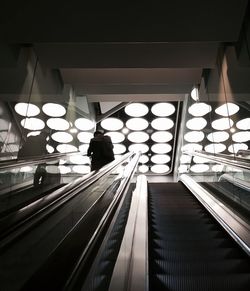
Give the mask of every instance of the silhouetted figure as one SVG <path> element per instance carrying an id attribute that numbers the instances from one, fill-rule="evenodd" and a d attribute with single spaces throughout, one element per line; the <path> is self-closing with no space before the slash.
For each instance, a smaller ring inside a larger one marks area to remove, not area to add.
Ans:
<path id="1" fill-rule="evenodd" d="M 104 136 L 102 132 L 98 131 L 97 130 L 94 134 L 94 138 L 91 139 L 87 153 L 87 156 L 91 157 L 91 171 L 95 170 L 99 170 L 100 168 L 114 160 L 113 145 L 110 137 L 108 136 Z"/>

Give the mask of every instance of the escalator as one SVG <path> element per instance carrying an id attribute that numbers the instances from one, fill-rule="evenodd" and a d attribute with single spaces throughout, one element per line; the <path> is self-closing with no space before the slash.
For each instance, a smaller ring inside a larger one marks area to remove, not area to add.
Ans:
<path id="1" fill-rule="evenodd" d="M 250 261 L 247 255 L 214 219 L 211 215 L 189 191 L 182 183 L 168 183 L 166 184 L 150 184 L 148 197 L 149 205 L 149 290 L 193 291 L 208 290 L 218 291 L 225 290 L 249 290 L 250 284 Z"/>

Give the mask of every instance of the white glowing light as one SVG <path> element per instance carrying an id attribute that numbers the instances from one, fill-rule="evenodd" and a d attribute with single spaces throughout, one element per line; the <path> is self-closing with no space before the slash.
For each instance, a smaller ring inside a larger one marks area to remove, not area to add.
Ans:
<path id="1" fill-rule="evenodd" d="M 23 116 L 32 117 L 37 115 L 41 112 L 40 111 L 39 107 L 33 104 L 29 103 L 24 103 L 20 102 L 22 103 L 17 103 L 15 106 L 15 110 L 18 114 Z"/>
<path id="2" fill-rule="evenodd" d="M 221 142 L 225 141 L 229 138 L 229 134 L 227 132 L 223 131 L 216 131 L 218 132 L 213 132 L 209 134 L 208 134 L 207 138 L 209 141 L 214 143 L 215 142 Z"/>
<path id="3" fill-rule="evenodd" d="M 95 125 L 94 122 L 86 118 L 79 118 L 75 120 L 75 126 L 80 130 L 89 130 L 93 129 Z"/>
<path id="4" fill-rule="evenodd" d="M 226 151 L 226 146 L 224 144 L 220 143 L 211 143 L 213 144 L 209 144 L 205 146 L 205 151 L 211 153 L 220 153 L 224 151 L 225 149 Z"/>
<path id="5" fill-rule="evenodd" d="M 191 98 L 195 101 L 199 101 L 199 92 L 197 87 L 194 87 L 191 92 Z"/>
<path id="6" fill-rule="evenodd" d="M 148 126 L 148 121 L 146 119 L 142 118 L 133 118 L 129 119 L 126 123 L 126 127 L 130 129 L 131 130 L 143 130 L 147 128 Z"/>
<path id="7" fill-rule="evenodd" d="M 170 103 L 166 103 L 162 102 L 163 103 L 158 103 L 152 106 L 151 111 L 155 116 L 164 117 L 172 115 L 175 111 L 175 107 L 174 105 Z"/>
<path id="8" fill-rule="evenodd" d="M 171 129 L 174 125 L 174 123 L 171 119 L 167 118 L 157 118 L 153 120 L 151 124 L 152 127 L 157 130 L 167 130 Z"/>
<path id="9" fill-rule="evenodd" d="M 145 104 L 139 103 L 134 103 L 127 105 L 125 108 L 125 113 L 130 116 L 133 117 L 140 117 L 144 116 L 148 113 L 149 109 L 148 108 Z"/>
<path id="10" fill-rule="evenodd" d="M 33 170 L 34 169 L 30 166 L 25 166 L 20 168 L 20 172 L 32 172 Z"/>
<path id="11" fill-rule="evenodd" d="M 184 135 L 184 139 L 188 142 L 201 142 L 204 138 L 204 133 L 201 131 L 192 131 L 190 132 L 189 132 Z"/>
<path id="12" fill-rule="evenodd" d="M 70 156 L 70 158 L 69 158 L 71 163 L 76 164 L 90 164 L 90 158 L 88 156 L 78 155 L 73 155 L 75 156 Z"/>
<path id="13" fill-rule="evenodd" d="M 49 118 L 47 121 L 47 126 L 52 129 L 55 130 L 67 130 L 69 127 L 69 122 L 62 118 Z"/>
<path id="14" fill-rule="evenodd" d="M 149 149 L 149 147 L 145 144 L 140 143 L 138 144 L 133 144 L 129 146 L 128 150 L 131 152 L 137 152 L 141 151 L 141 153 L 146 153 Z"/>
<path id="15" fill-rule="evenodd" d="M 173 136 L 170 132 L 166 131 L 156 131 L 158 132 L 154 132 L 151 136 L 151 139 L 156 142 L 161 143 L 165 143 L 170 141 L 171 139 L 172 141 Z"/>
<path id="16" fill-rule="evenodd" d="M 79 146 L 79 151 L 84 154 L 86 154 L 89 147 L 89 144 L 83 144 Z"/>
<path id="17" fill-rule="evenodd" d="M 41 130 L 45 127 L 45 123 L 40 119 L 36 118 L 32 118 L 32 117 L 30 118 L 26 118 L 22 120 L 21 121 L 21 125 L 25 128 L 27 129 L 36 131 L 37 130 Z"/>
<path id="18" fill-rule="evenodd" d="M 107 132 L 105 135 L 109 136 L 111 139 L 112 143 L 119 143 L 123 142 L 125 138 L 124 134 L 123 134 L 119 132 Z"/>
<path id="19" fill-rule="evenodd" d="M 250 132 L 248 131 L 242 131 L 240 132 L 234 133 L 232 136 L 232 140 L 235 142 L 241 143 L 242 142 L 248 142 L 250 139 Z"/>
<path id="20" fill-rule="evenodd" d="M 233 126 L 234 123 L 232 119 L 224 117 L 225 118 L 221 118 L 213 121 L 212 124 L 211 124 L 214 129 L 219 130 L 224 130 L 228 129 Z"/>
<path id="21" fill-rule="evenodd" d="M 156 164 L 163 164 L 168 163 L 171 159 L 169 155 L 159 154 L 155 154 L 157 155 L 153 155 L 151 158 L 151 161 Z"/>
<path id="22" fill-rule="evenodd" d="M 196 156 L 194 157 L 193 158 L 194 163 L 200 164 L 200 163 L 204 164 L 202 163 L 209 163 L 209 160 L 208 159 Z"/>
<path id="23" fill-rule="evenodd" d="M 205 172 L 209 170 L 209 165 L 203 164 L 197 164 L 192 166 L 191 166 L 190 170 L 195 173 L 200 173 Z"/>
<path id="24" fill-rule="evenodd" d="M 239 110 L 239 106 L 233 103 L 226 103 L 220 106 L 216 109 L 215 110 L 215 111 L 217 114 L 225 117 L 230 116 L 238 112 Z"/>
<path id="25" fill-rule="evenodd" d="M 119 120 L 121 119 L 115 118 L 110 117 L 110 118 L 105 119 L 102 121 L 101 122 L 101 127 L 107 130 L 112 131 L 120 130 L 123 126 L 123 121 Z"/>
<path id="26" fill-rule="evenodd" d="M 133 132 L 128 135 L 128 140 L 135 143 L 141 143 L 145 142 L 149 139 L 149 135 L 147 133 L 140 131 L 138 132 Z"/>
<path id="27" fill-rule="evenodd" d="M 171 145 L 167 144 L 159 143 L 158 144 L 154 144 L 151 148 L 152 151 L 157 154 L 164 154 L 170 152 L 172 149 Z"/>
<path id="28" fill-rule="evenodd" d="M 144 173 L 148 172 L 149 168 L 149 167 L 145 165 L 140 165 L 142 166 L 139 166 L 138 170 L 140 171 L 138 172 Z"/>
<path id="29" fill-rule="evenodd" d="M 73 152 L 77 151 L 77 148 L 75 146 L 66 144 L 59 144 L 56 149 L 57 149 L 58 152 L 62 153 L 66 153 Z"/>
<path id="30" fill-rule="evenodd" d="M 76 165 L 78 166 L 73 166 L 72 170 L 77 173 L 82 174 L 86 174 L 90 173 L 90 170 L 91 172 L 90 166 L 80 165 Z"/>
<path id="31" fill-rule="evenodd" d="M 211 106 L 205 103 L 196 103 L 192 105 L 191 105 L 188 110 L 189 114 L 190 114 L 196 117 L 200 117 L 205 115 L 210 112 L 211 112 L 212 109 Z"/>
<path id="32" fill-rule="evenodd" d="M 78 133 L 77 137 L 80 142 L 85 143 L 90 143 L 90 141 L 93 137 L 93 133 L 89 132 L 82 132 Z"/>
<path id="33" fill-rule="evenodd" d="M 119 154 L 124 154 L 122 153 L 126 152 L 126 147 L 122 144 L 114 144 L 114 146 L 113 150 L 114 154 L 118 155 Z"/>
<path id="34" fill-rule="evenodd" d="M 129 129 L 127 128 L 123 128 L 122 131 L 123 134 L 127 134 L 129 131 Z"/>
<path id="35" fill-rule="evenodd" d="M 238 151 L 239 150 L 247 150 L 248 148 L 248 146 L 246 144 L 242 143 L 235 143 L 233 144 L 228 147 L 228 151 L 231 153 L 232 153 L 236 154 Z"/>
<path id="36" fill-rule="evenodd" d="M 180 158 L 180 162 L 184 164 L 186 163 L 190 163 L 192 159 L 192 157 L 188 155 L 182 154 L 182 156 Z"/>
<path id="37" fill-rule="evenodd" d="M 197 144 L 193 143 L 188 143 L 190 144 L 187 144 L 183 146 L 182 146 L 181 150 L 184 151 L 192 152 L 193 151 L 201 151 L 202 149 L 202 145 Z"/>
<path id="38" fill-rule="evenodd" d="M 59 166 L 48 165 L 50 166 L 46 166 L 46 169 L 47 173 L 53 174 L 57 174 L 61 172 L 60 171 L 58 167 Z"/>
<path id="39" fill-rule="evenodd" d="M 66 109 L 62 105 L 55 103 L 45 103 L 47 104 L 43 105 L 42 109 L 45 114 L 52 117 L 60 117 L 64 115 L 65 115 L 66 111 Z"/>
<path id="40" fill-rule="evenodd" d="M 239 121 L 236 123 L 236 127 L 241 130 L 250 130 L 250 118 L 247 118 L 243 119 Z"/>
<path id="41" fill-rule="evenodd" d="M 200 117 L 197 117 L 193 118 L 187 121 L 186 125 L 187 127 L 188 128 L 192 130 L 201 130 L 207 125 L 207 121 L 204 118 Z"/>
<path id="42" fill-rule="evenodd" d="M 151 171 L 154 173 L 160 174 L 167 173 L 169 170 L 170 169 L 169 166 L 165 165 L 154 165 L 151 167 Z"/>
<path id="43" fill-rule="evenodd" d="M 61 166 L 58 166 L 58 168 L 61 174 L 67 174 L 71 172 L 71 168 L 63 165 L 59 165 Z"/>
<path id="44" fill-rule="evenodd" d="M 187 173 L 188 171 L 188 166 L 186 165 L 180 165 L 178 169 L 178 172 L 181 173 Z"/>
<path id="45" fill-rule="evenodd" d="M 213 166 L 212 167 L 212 171 L 215 172 L 222 172 L 224 167 L 223 165 L 215 165 Z"/>
<path id="46" fill-rule="evenodd" d="M 72 141 L 73 139 L 72 135 L 66 132 L 55 132 L 57 133 L 53 133 L 51 136 L 52 139 L 60 143 L 68 143 Z"/>
<path id="47" fill-rule="evenodd" d="M 141 155 L 139 159 L 139 163 L 142 163 L 143 164 L 148 162 L 149 161 L 149 157 L 146 155 Z"/>
<path id="48" fill-rule="evenodd" d="M 47 144 L 46 147 L 47 152 L 49 153 L 53 153 L 54 152 L 54 148 L 50 145 Z"/>
<path id="49" fill-rule="evenodd" d="M 41 131 L 32 131 L 28 133 L 27 136 L 27 137 L 32 136 L 36 136 L 40 135 Z"/>

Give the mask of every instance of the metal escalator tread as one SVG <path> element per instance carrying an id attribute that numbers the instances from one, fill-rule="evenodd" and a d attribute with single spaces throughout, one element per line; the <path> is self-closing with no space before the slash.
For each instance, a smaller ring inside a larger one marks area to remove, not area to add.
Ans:
<path id="1" fill-rule="evenodd" d="M 155 291 L 167 290 L 176 291 L 214 291 L 249 290 L 250 282 L 250 262 L 249 258 L 217 223 L 213 218 L 182 184 L 178 183 L 169 183 L 165 184 L 149 184 L 149 191 L 149 291 Z"/>

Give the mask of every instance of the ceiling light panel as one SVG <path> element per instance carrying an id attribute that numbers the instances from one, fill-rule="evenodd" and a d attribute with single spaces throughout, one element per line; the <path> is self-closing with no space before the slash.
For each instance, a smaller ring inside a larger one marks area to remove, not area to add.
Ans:
<path id="1" fill-rule="evenodd" d="M 108 136 L 111 138 L 113 144 L 114 143 L 120 143 L 124 141 L 125 137 L 125 135 L 123 133 L 119 132 L 108 132 L 104 134 Z"/>
<path id="2" fill-rule="evenodd" d="M 95 125 L 95 124 L 92 120 L 85 118 L 79 118 L 75 120 L 75 126 L 80 130 L 86 131 L 94 129 Z"/>
<path id="3" fill-rule="evenodd" d="M 190 106 L 188 109 L 189 114 L 191 114 L 193 116 L 197 117 L 201 117 L 205 115 L 210 112 L 211 112 L 212 108 L 211 106 L 205 103 L 201 102 L 202 103 L 196 103 Z"/>
<path id="4" fill-rule="evenodd" d="M 140 117 L 145 116 L 148 112 L 149 111 L 148 106 L 142 103 L 131 103 L 125 107 L 125 113 L 130 116 L 133 117 Z"/>
<path id="5" fill-rule="evenodd" d="M 146 142 L 149 138 L 149 135 L 147 133 L 140 131 L 136 132 L 132 132 L 129 134 L 128 135 L 128 140 L 134 143 L 142 143 Z"/>
<path id="6" fill-rule="evenodd" d="M 149 124 L 147 120 L 143 118 L 133 118 L 129 119 L 126 123 L 126 127 L 131 130 L 135 130 L 139 131 L 143 130 L 147 128 Z"/>
<path id="7" fill-rule="evenodd" d="M 233 103 L 226 103 L 222 105 L 215 109 L 215 111 L 217 114 L 225 117 L 233 115 L 239 111 L 239 106 Z"/>
<path id="8" fill-rule="evenodd" d="M 152 106 L 151 110 L 152 112 L 155 116 L 164 117 L 172 115 L 175 111 L 175 107 L 174 105 L 170 103 L 166 103 L 162 102 L 163 103 L 158 103 Z"/>
<path id="9" fill-rule="evenodd" d="M 39 107 L 31 103 L 26 103 L 20 102 L 22 103 L 17 103 L 14 108 L 17 113 L 22 116 L 31 117 L 38 115 L 40 112 L 40 111 Z"/>
<path id="10" fill-rule="evenodd" d="M 65 107 L 59 104 L 55 103 L 47 103 L 42 106 L 42 111 L 47 115 L 51 117 L 60 117 L 66 114 L 66 110 Z"/>
<path id="11" fill-rule="evenodd" d="M 49 118 L 46 123 L 47 123 L 47 125 L 50 129 L 57 130 L 68 130 L 70 125 L 68 121 L 62 118 Z"/>
<path id="12" fill-rule="evenodd" d="M 159 143 L 166 143 L 173 139 L 173 134 L 168 131 L 159 131 L 155 132 L 151 135 L 151 139 L 156 142 Z"/>
<path id="13" fill-rule="evenodd" d="M 159 130 L 168 130 L 174 127 L 174 121 L 169 118 L 158 118 L 154 119 L 151 123 L 151 125 L 154 129 Z"/>

